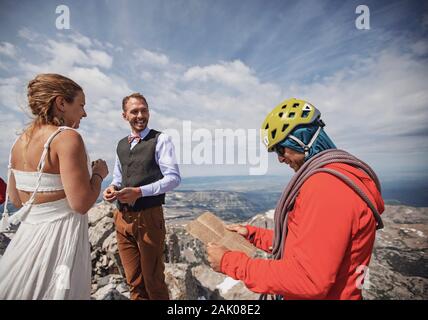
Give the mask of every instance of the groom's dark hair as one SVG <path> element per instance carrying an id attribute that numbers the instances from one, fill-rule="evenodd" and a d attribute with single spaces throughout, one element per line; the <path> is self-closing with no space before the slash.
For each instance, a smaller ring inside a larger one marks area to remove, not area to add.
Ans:
<path id="1" fill-rule="evenodd" d="M 122 108 L 125 113 L 126 108 L 126 104 L 130 98 L 133 98 L 141 100 L 148 108 L 148 104 L 144 96 L 141 94 L 137 92 L 138 93 L 133 93 L 130 95 L 123 98 L 122 103 Z"/>

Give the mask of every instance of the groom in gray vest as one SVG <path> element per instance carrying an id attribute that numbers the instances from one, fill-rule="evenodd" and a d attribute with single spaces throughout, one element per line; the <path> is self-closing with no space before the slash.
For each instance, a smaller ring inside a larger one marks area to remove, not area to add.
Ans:
<path id="1" fill-rule="evenodd" d="M 165 193 L 172 190 L 179 185 L 181 180 L 173 143 L 167 135 L 158 131 L 148 128 L 149 108 L 145 97 L 137 92 L 123 98 L 122 106 L 124 119 L 130 124 L 131 134 L 120 140 L 116 148 L 117 153 L 112 183 L 103 193 L 104 200 L 111 202 L 117 200 L 117 208 L 114 215 L 119 253 L 125 272 L 127 282 L 130 287 L 130 296 L 132 300 L 164 300 L 169 299 L 168 290 L 165 282 L 163 257 L 165 234 L 165 224 L 162 206 L 165 202 Z"/>

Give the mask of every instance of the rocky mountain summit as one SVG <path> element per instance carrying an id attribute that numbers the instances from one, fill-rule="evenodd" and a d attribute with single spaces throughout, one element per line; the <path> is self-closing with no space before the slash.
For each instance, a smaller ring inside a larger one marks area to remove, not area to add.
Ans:
<path id="1" fill-rule="evenodd" d="M 418 208 L 403 206 L 386 206 L 386 210 L 382 216 L 386 227 L 377 233 L 375 247 L 363 290 L 365 299 L 428 299 L 427 239 L 428 233 L 428 208 Z M 246 201 L 233 194 L 234 199 L 228 203 L 220 203 L 208 206 L 187 208 L 178 201 L 172 201 L 172 205 L 164 208 L 167 225 L 167 231 L 165 251 L 165 260 L 166 264 L 165 275 L 171 299 L 257 299 L 258 295 L 251 292 L 240 282 L 213 271 L 208 265 L 205 254 L 205 249 L 201 242 L 190 236 L 185 230 L 186 222 L 205 210 L 210 210 L 228 221 L 239 221 L 240 214 L 233 207 L 234 201 Z M 129 299 L 129 294 L 118 252 L 115 234 L 113 215 L 114 205 L 102 201 L 89 211 L 89 238 L 91 246 L 92 274 L 92 299 L 108 300 Z M 273 226 L 273 209 L 265 213 L 256 214 L 250 220 L 244 214 L 242 222 L 268 228 Z M 206 197 L 206 195 L 198 195 L 187 193 L 177 194 L 185 203 L 189 197 L 197 203 L 195 197 Z M 0 233 L 0 255 L 2 255 L 10 239 Z M 254 203 L 247 206 L 250 212 L 259 209 Z M 232 214 L 226 214 L 226 208 L 232 209 Z"/>
<path id="2" fill-rule="evenodd" d="M 427 241 L 428 231 L 428 208 L 417 208 L 402 206 L 387 206 L 383 216 L 385 228 L 377 233 L 375 248 L 369 270 L 363 287 L 364 297 L 368 299 L 428 299 Z M 251 292 L 240 282 L 213 271 L 208 265 L 205 254 L 205 249 L 201 242 L 190 236 L 185 230 L 185 222 L 176 218 L 177 211 L 173 208 L 174 219 L 168 219 L 170 214 L 168 206 L 165 210 L 165 215 L 168 222 L 165 251 L 166 270 L 165 275 L 172 299 L 257 299 L 258 295 Z M 90 227 L 89 231 L 92 250 L 93 276 L 93 299 L 124 299 L 129 297 L 123 277 L 123 272 L 117 250 L 112 214 L 113 208 L 112 204 L 102 203 L 89 212 Z M 244 222 L 266 228 L 273 228 L 273 209 L 266 213 L 258 214 Z"/>

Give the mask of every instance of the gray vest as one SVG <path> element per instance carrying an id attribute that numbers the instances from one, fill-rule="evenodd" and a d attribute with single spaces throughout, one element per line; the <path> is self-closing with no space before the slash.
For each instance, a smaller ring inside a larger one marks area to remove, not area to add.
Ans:
<path id="1" fill-rule="evenodd" d="M 120 140 L 117 147 L 117 153 L 122 169 L 122 188 L 127 187 L 137 187 L 155 182 L 163 178 L 163 176 L 155 159 L 155 150 L 158 137 L 160 133 L 155 130 L 151 130 L 144 139 L 140 140 L 138 144 L 131 150 L 127 137 Z M 117 206 L 120 211 L 141 211 L 141 210 L 161 205 L 165 203 L 165 194 L 161 194 L 154 196 L 142 197 L 138 199 L 133 206 L 121 203 L 117 200 Z"/>

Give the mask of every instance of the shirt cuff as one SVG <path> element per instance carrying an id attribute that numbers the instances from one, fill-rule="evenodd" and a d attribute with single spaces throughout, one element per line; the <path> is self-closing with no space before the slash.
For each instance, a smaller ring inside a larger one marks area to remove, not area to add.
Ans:
<path id="1" fill-rule="evenodd" d="M 142 197 L 152 196 L 154 194 L 153 187 L 150 183 L 149 185 L 145 185 L 140 187 L 141 193 L 142 193 Z"/>
<path id="2" fill-rule="evenodd" d="M 220 269 L 221 273 L 226 274 L 227 270 L 226 271 L 227 267 L 227 263 L 225 266 L 225 263 L 227 259 L 226 260 L 226 255 L 232 251 L 226 251 L 223 255 L 220 262 Z"/>
<path id="3" fill-rule="evenodd" d="M 254 226 L 250 225 L 247 225 L 245 226 L 248 232 L 248 233 L 245 237 L 249 242 L 253 243 L 255 236 L 256 233 L 258 228 Z"/>
<path id="4" fill-rule="evenodd" d="M 246 265 L 246 264 L 250 259 L 245 253 L 237 251 L 227 251 L 223 256 L 220 263 L 220 269 L 221 273 L 225 274 L 232 278 L 236 280 L 243 280 L 238 278 L 239 273 L 238 270 L 242 265 Z"/>

